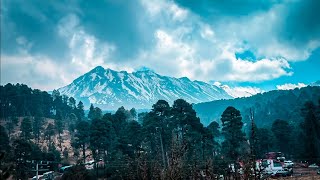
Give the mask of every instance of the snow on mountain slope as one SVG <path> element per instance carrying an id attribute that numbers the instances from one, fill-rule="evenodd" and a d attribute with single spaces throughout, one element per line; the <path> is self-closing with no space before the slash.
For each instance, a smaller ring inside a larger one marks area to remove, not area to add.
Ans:
<path id="1" fill-rule="evenodd" d="M 214 85 L 221 88 L 226 91 L 229 95 L 235 98 L 242 97 L 249 97 L 256 94 L 266 92 L 261 89 L 260 88 L 247 86 L 243 87 L 241 86 L 231 87 L 225 84 L 221 84 L 220 82 L 214 82 L 213 85 Z"/>
<path id="2" fill-rule="evenodd" d="M 182 98 L 186 100 L 190 103 L 196 103 L 210 101 L 220 99 L 228 99 L 233 98 L 224 91 L 224 90 L 216 86 L 199 81 L 192 81 L 185 77 L 181 78 L 177 78 L 162 76 L 150 70 L 139 71 L 131 73 L 124 71 L 119 72 L 99 66 L 87 73 L 81 76 L 68 85 L 59 89 L 60 93 L 79 100 L 81 100 L 87 108 L 91 103 L 103 109 L 116 109 L 121 106 L 128 108 L 134 107 L 140 109 L 151 108 L 154 103 L 159 99 L 163 99 L 171 103 L 178 98 Z"/>

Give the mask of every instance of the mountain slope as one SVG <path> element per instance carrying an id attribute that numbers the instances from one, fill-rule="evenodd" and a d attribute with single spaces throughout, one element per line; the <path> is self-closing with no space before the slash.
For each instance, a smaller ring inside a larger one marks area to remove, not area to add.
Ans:
<path id="1" fill-rule="evenodd" d="M 306 101 L 312 101 L 316 104 L 320 99 L 320 86 L 308 86 L 300 89 L 298 88 L 291 90 L 275 90 L 251 96 L 251 97 L 231 99 L 227 100 L 219 100 L 215 101 L 196 104 L 193 106 L 196 111 L 198 116 L 201 120 L 204 125 L 208 125 L 210 122 L 215 121 L 220 122 L 221 115 L 228 106 L 232 106 L 240 110 L 244 122 L 246 123 L 250 122 L 248 117 L 250 108 L 253 108 L 255 115 L 255 122 L 258 127 L 266 126 L 270 126 L 274 120 L 279 119 L 283 119 L 295 124 L 302 120 L 301 113 L 301 109 Z"/>
<path id="2" fill-rule="evenodd" d="M 155 102 L 160 99 L 164 99 L 170 103 L 179 98 L 182 98 L 191 103 L 196 103 L 210 101 L 220 99 L 226 99 L 233 98 L 222 89 L 216 86 L 199 81 L 192 81 L 186 77 L 180 78 L 176 78 L 159 75 L 150 70 L 140 71 L 129 73 L 125 71 L 118 72 L 110 69 L 105 69 L 99 66 L 89 72 L 81 76 L 68 85 L 59 89 L 60 93 L 80 100 L 88 107 L 90 103 L 91 103 L 104 109 L 115 109 L 121 106 L 124 106 L 128 108 L 134 107 L 140 109 L 148 108 L 150 109 Z"/>
<path id="3" fill-rule="evenodd" d="M 320 80 L 317 81 L 310 84 L 312 86 L 320 86 Z"/>

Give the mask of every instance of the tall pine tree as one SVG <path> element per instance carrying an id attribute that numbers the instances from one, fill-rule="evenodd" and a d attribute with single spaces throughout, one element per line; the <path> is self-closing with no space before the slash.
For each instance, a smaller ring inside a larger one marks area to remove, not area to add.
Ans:
<path id="1" fill-rule="evenodd" d="M 32 124 L 30 119 L 28 118 L 24 118 L 21 123 L 21 126 L 22 136 L 25 140 L 29 140 L 31 138 L 32 128 Z"/>
<path id="2" fill-rule="evenodd" d="M 222 147 L 225 153 L 225 155 L 233 161 L 236 161 L 237 159 L 241 154 L 241 146 L 245 141 L 245 134 L 242 130 L 243 125 L 242 118 L 240 112 L 240 111 L 233 107 L 230 106 L 226 108 L 226 109 L 221 116 L 222 126 L 222 135 L 223 133 L 225 139 L 223 143 L 222 142 Z"/>

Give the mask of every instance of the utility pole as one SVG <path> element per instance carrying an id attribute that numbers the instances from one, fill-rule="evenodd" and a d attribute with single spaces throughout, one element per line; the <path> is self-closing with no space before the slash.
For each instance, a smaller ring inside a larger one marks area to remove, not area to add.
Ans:
<path id="1" fill-rule="evenodd" d="M 255 140 L 254 124 L 254 110 L 253 112 L 252 108 L 250 108 L 250 112 L 251 128 L 251 136 L 252 142 L 250 142 L 250 147 L 251 153 L 252 163 L 253 169 L 254 179 L 258 178 L 257 177 L 256 172 L 255 154 L 254 150 Z"/>
<path id="2" fill-rule="evenodd" d="M 38 180 L 38 176 L 39 172 L 37 171 L 39 171 L 38 166 L 38 160 L 36 163 L 36 180 Z"/>

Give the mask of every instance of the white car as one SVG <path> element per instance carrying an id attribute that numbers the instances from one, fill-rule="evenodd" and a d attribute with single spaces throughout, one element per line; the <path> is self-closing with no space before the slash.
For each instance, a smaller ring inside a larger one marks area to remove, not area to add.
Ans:
<path id="1" fill-rule="evenodd" d="M 284 162 L 284 167 L 293 167 L 294 163 L 292 161 L 288 160 L 287 160 L 285 161 Z"/>
<path id="2" fill-rule="evenodd" d="M 35 175 L 32 179 L 32 180 L 39 180 L 42 179 L 43 175 L 38 175 L 38 179 L 37 178 Z"/>
<path id="3" fill-rule="evenodd" d="M 319 166 L 314 163 L 314 164 L 309 165 L 308 167 L 311 168 L 319 168 Z"/>

